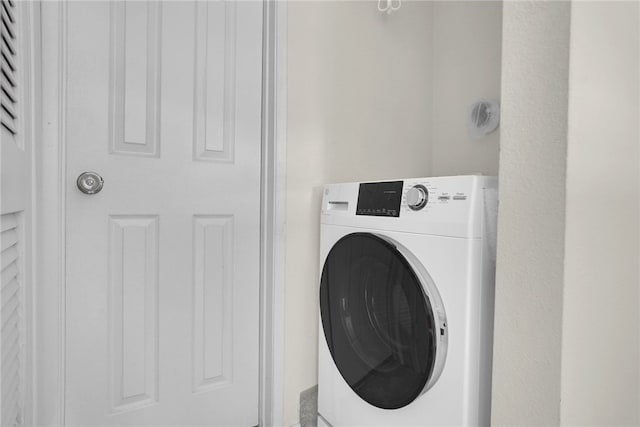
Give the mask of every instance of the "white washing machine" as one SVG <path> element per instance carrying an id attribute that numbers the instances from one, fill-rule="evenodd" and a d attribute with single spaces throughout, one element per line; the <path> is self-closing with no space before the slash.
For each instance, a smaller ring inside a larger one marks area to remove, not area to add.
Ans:
<path id="1" fill-rule="evenodd" d="M 489 425 L 490 411 L 497 193 L 497 178 L 481 176 L 456 176 L 328 185 L 324 189 L 321 225 L 321 250 L 322 272 L 320 291 L 319 370 L 318 422 L 320 426 L 406 426 Z"/>

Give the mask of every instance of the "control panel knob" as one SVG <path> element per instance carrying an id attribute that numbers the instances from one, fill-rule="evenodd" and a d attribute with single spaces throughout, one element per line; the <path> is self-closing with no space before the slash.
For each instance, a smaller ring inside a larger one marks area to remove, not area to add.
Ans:
<path id="1" fill-rule="evenodd" d="M 410 209 L 415 210 L 419 210 L 423 208 L 427 204 L 428 198 L 428 190 L 424 186 L 419 184 L 414 186 L 407 191 L 406 197 L 407 203 Z"/>

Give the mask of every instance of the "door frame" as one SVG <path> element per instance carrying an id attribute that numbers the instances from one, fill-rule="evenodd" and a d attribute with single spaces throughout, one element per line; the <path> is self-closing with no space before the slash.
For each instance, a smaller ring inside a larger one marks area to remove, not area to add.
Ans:
<path id="1" fill-rule="evenodd" d="M 65 237 L 66 231 L 66 78 L 67 2 L 49 2 L 41 1 L 41 64 L 42 86 L 41 137 L 37 142 L 34 169 L 36 173 L 34 192 L 37 206 L 35 236 L 36 293 L 35 360 L 33 420 L 35 425 L 65 425 L 65 391 L 66 337 L 65 333 L 66 271 Z M 286 121 L 286 2 L 274 0 L 263 0 L 263 54 L 261 196 L 260 305 L 259 384 L 259 426 L 283 426 L 284 388 L 284 268 Z"/>

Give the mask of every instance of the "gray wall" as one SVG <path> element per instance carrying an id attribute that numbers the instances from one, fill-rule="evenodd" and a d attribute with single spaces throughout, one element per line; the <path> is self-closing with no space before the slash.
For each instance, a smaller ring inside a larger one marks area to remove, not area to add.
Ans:
<path id="1" fill-rule="evenodd" d="M 478 173 L 498 175 L 499 144 L 500 134 L 499 130 L 480 139 L 470 138 L 467 121 L 470 105 L 481 97 L 500 101 L 502 24 L 502 2 L 494 1 L 467 2 L 463 1 L 433 2 L 434 11 L 433 32 L 433 104 L 431 174 L 436 175 L 452 175 Z"/>
<path id="2" fill-rule="evenodd" d="M 496 285 L 492 420 L 496 425 L 557 425 L 560 419 L 560 377 L 565 211 L 570 13 L 570 2 L 523 2 L 504 2 L 503 14 L 502 107 L 500 164 L 500 199 Z"/>
<path id="3" fill-rule="evenodd" d="M 568 158 L 567 163 L 565 257 L 562 360 L 561 425 L 640 425 L 640 329 L 638 288 L 640 283 L 640 196 L 640 107 L 640 10 L 638 2 L 574 2 L 572 6 L 571 27 Z"/>
<path id="4" fill-rule="evenodd" d="M 637 2 L 526 2 L 505 2 L 503 12 L 502 124 L 500 162 L 500 198 L 493 385 L 492 424 L 500 425 L 637 425 L 640 421 L 638 284 L 640 201 L 639 147 L 640 13 Z"/>

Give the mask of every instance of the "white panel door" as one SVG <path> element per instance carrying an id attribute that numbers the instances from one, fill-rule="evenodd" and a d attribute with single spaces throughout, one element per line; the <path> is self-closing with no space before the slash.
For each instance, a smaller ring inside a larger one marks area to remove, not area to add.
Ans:
<path id="1" fill-rule="evenodd" d="M 66 118 L 67 122 L 66 351 L 66 425 L 182 425 L 252 426 L 258 424 L 259 282 L 262 27 L 262 2 L 255 1 L 162 2 L 68 2 L 67 7 Z M 85 170 L 101 174 L 105 183 L 101 192 L 89 196 L 76 189 L 76 178 Z"/>

